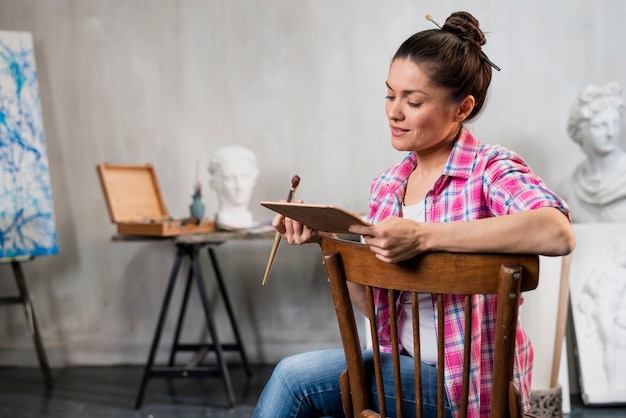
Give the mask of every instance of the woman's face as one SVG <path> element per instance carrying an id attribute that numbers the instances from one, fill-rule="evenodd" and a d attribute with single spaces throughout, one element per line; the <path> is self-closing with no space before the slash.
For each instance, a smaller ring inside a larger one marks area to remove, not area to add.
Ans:
<path id="1" fill-rule="evenodd" d="M 387 81 L 388 94 L 386 98 L 386 113 L 390 124 L 392 145 L 398 151 L 416 151 L 419 155 L 444 149 L 449 151 L 457 134 L 461 122 L 466 116 L 460 115 L 460 104 L 450 103 L 449 92 L 445 89 L 433 86 L 428 76 L 418 65 L 407 59 L 396 59 L 391 65 Z"/>
<path id="2" fill-rule="evenodd" d="M 592 154 L 605 155 L 611 153 L 616 148 L 619 137 L 620 123 L 620 115 L 617 109 L 613 107 L 607 107 L 594 115 L 586 124 L 582 145 L 584 151 L 588 154 Z"/>

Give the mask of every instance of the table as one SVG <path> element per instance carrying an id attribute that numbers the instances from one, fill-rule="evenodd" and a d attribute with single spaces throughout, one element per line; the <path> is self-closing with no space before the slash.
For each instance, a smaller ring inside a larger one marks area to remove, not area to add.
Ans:
<path id="1" fill-rule="evenodd" d="M 258 233 L 240 232 L 219 232 L 183 235 L 174 237 L 156 238 L 140 236 L 113 236 L 114 241 L 170 240 L 176 247 L 176 255 L 171 270 L 148 357 L 135 404 L 135 409 L 140 409 L 148 381 L 152 378 L 196 378 L 212 376 L 221 376 L 226 390 L 229 406 L 234 407 L 235 399 L 228 368 L 224 359 L 224 351 L 237 351 L 240 357 L 248 377 L 252 376 L 240 334 L 214 248 L 228 241 L 272 239 L 275 234 L 272 230 Z M 206 248 L 235 339 L 235 343 L 221 343 L 215 325 L 208 296 L 199 263 L 199 255 L 202 248 Z M 186 279 L 184 292 L 175 330 L 168 363 L 164 366 L 155 366 L 155 359 L 169 306 L 183 258 L 189 258 L 189 269 Z M 191 288 L 195 282 L 201 300 L 204 314 L 212 343 L 185 344 L 179 341 Z M 182 366 L 175 365 L 176 352 L 191 351 L 196 353 L 193 363 Z M 215 352 L 218 366 L 205 366 L 201 364 L 208 352 Z"/>

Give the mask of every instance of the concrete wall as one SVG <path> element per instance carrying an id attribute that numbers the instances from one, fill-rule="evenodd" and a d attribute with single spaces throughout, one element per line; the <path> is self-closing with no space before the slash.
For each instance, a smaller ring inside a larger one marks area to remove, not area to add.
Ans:
<path id="1" fill-rule="evenodd" d="M 502 144 L 520 152 L 548 183 L 555 186 L 584 156 L 564 132 L 570 103 L 585 84 L 617 81 L 626 86 L 623 45 L 626 34 L 626 1 L 529 0 L 524 2 L 464 1 L 346 0 L 203 1 L 199 0 L 0 0 L 0 29 L 33 32 L 57 220 L 60 254 L 25 263 L 23 268 L 34 299 L 48 355 L 53 365 L 138 363 L 145 362 L 174 251 L 170 243 L 111 243 L 115 227 L 110 224 L 95 168 L 98 163 L 151 163 L 155 165 L 166 205 L 173 216 L 186 216 L 198 166 L 209 214 L 217 209 L 206 169 L 210 156 L 221 146 L 238 143 L 255 151 L 262 171 L 252 201 L 284 198 L 294 173 L 303 178 L 297 195 L 309 202 L 338 204 L 354 211 L 365 211 L 370 181 L 377 172 L 402 157 L 391 149 L 384 110 L 385 80 L 390 58 L 400 42 L 417 30 L 433 27 L 423 17 L 428 12 L 442 22 L 452 11 L 469 8 L 488 33 L 487 54 L 503 71 L 495 73 L 486 112 L 470 127 L 481 140 Z M 288 353 L 339 344 L 334 314 L 317 247 L 281 248 L 268 287 L 260 285 L 271 242 L 229 243 L 217 249 L 252 362 L 275 361 Z M 0 318 L 0 364 L 37 364 L 21 309 L 2 307 Z M 203 335 L 197 300 L 194 296 L 185 336 L 194 339 Z M 0 265 L 0 291 L 4 294 L 15 290 L 9 265 Z M 270 220 L 270 212 L 254 204 L 252 210 L 257 220 Z M 218 304 L 218 314 L 224 339 L 230 336 Z M 202 266 L 215 298 L 207 260 Z M 173 326 L 170 320 L 163 340 L 169 342 Z"/>

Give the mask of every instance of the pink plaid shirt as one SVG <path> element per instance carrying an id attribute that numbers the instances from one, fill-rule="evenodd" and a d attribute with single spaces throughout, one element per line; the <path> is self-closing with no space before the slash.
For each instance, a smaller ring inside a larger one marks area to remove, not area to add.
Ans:
<path id="1" fill-rule="evenodd" d="M 500 146 L 492 146 L 479 142 L 464 128 L 459 136 L 441 176 L 425 197 L 426 222 L 443 222 L 466 221 L 497 216 L 544 207 L 557 207 L 569 218 L 569 210 L 563 200 L 547 188 L 540 178 L 534 175 L 520 156 Z M 470 373 L 469 418 L 489 417 L 492 375 L 497 297 L 492 295 L 478 295 L 473 298 L 472 323 L 474 339 L 472 343 L 471 360 L 473 366 Z M 455 416 L 459 414 L 462 378 L 464 314 L 463 297 L 445 297 L 446 322 L 444 332 L 445 344 L 448 348 L 445 359 L 445 388 Z M 370 222 L 375 223 L 389 216 L 402 216 L 402 202 L 408 177 L 417 164 L 415 154 L 410 152 L 401 163 L 382 172 L 372 183 L 370 202 Z M 533 349 L 527 336 L 518 322 L 516 339 L 517 343 L 514 370 L 514 378 L 520 387 L 524 409 L 528 410 L 531 385 L 531 372 L 533 360 Z M 376 290 L 374 294 L 377 312 L 379 339 L 382 351 L 390 351 L 391 344 L 387 296 L 383 290 Z M 432 300 L 435 310 L 435 326 L 437 322 L 436 300 Z"/>

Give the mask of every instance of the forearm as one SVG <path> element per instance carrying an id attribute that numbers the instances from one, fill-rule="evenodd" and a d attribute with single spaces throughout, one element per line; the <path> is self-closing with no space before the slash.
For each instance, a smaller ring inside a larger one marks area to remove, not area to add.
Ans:
<path id="1" fill-rule="evenodd" d="M 431 251 L 472 252 L 530 253 L 552 256 L 558 256 L 570 253 L 574 248 L 575 240 L 571 225 L 565 215 L 556 208 L 547 207 L 517 213 L 509 215 L 466 222 L 432 223 L 428 225 L 426 247 Z"/>

